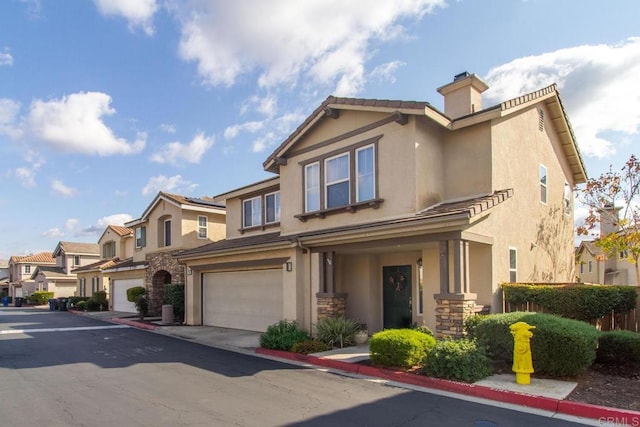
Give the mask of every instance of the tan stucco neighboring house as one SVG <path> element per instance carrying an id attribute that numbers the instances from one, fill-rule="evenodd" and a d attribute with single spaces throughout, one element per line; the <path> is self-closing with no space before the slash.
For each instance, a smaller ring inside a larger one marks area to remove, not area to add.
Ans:
<path id="1" fill-rule="evenodd" d="M 31 277 L 38 266 L 56 266 L 56 261 L 51 252 L 40 252 L 40 253 L 23 256 L 11 256 L 9 260 L 9 272 L 8 295 L 12 297 L 26 297 L 33 294 L 37 289 L 35 281 Z"/>
<path id="2" fill-rule="evenodd" d="M 9 295 L 9 261 L 5 259 L 0 259 L 0 295 L 7 296 Z"/>
<path id="3" fill-rule="evenodd" d="M 172 256 L 178 251 L 188 249 L 207 244 L 225 238 L 225 206 L 209 197 L 194 198 L 163 192 L 159 192 L 140 217 L 124 224 L 128 228 L 133 230 L 132 255 L 115 264 L 101 271 L 110 278 L 109 291 L 111 308 L 116 311 L 135 312 L 135 305 L 126 300 L 126 290 L 136 286 L 146 287 L 152 315 L 160 313 L 166 284 L 185 282 L 185 268 Z"/>
<path id="4" fill-rule="evenodd" d="M 100 260 L 88 265 L 83 266 L 72 271 L 76 276 L 76 288 L 75 295 L 85 297 L 92 297 L 96 291 L 106 291 L 109 298 L 109 275 L 104 273 L 104 270 L 112 267 L 123 260 L 133 257 L 133 229 L 122 226 L 108 225 L 97 242 L 101 255 Z"/>
<path id="5" fill-rule="evenodd" d="M 37 289 L 54 293 L 54 298 L 74 296 L 76 292 L 77 277 L 73 270 L 86 265 L 92 264 L 100 258 L 99 246 L 94 243 L 70 242 L 60 241 L 54 251 L 53 256 L 56 261 L 56 266 L 38 266 L 31 277 L 35 282 Z"/>
<path id="6" fill-rule="evenodd" d="M 321 317 L 343 315 L 366 324 L 370 332 L 424 323 L 441 335 L 460 335 L 463 318 L 479 310 L 501 311 L 499 284 L 511 281 L 569 281 L 574 279 L 573 215 L 572 187 L 586 181 L 586 172 L 557 89 L 555 85 L 483 109 L 481 94 L 488 86 L 474 74 L 463 73 L 438 90 L 444 97 L 444 113 L 425 102 L 328 97 L 266 160 L 263 168 L 276 176 L 214 197 L 227 205 L 227 239 L 177 254 L 177 260 L 187 265 L 186 296 L 186 323 L 263 331 L 269 325 L 283 319 L 294 320 L 310 331 Z"/>

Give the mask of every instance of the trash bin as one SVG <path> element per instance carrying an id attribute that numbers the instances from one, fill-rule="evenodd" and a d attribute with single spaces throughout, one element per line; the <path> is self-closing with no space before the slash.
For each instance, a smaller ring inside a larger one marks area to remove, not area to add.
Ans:
<path id="1" fill-rule="evenodd" d="M 56 308 L 56 300 L 54 299 L 50 299 L 48 300 L 49 306 L 49 311 L 54 311 Z"/>
<path id="2" fill-rule="evenodd" d="M 14 306 L 17 307 L 22 307 L 23 301 L 24 298 L 20 297 L 16 297 L 15 300 Z"/>
<path id="3" fill-rule="evenodd" d="M 59 311 L 67 311 L 67 308 L 68 298 L 64 298 L 60 297 L 59 299 L 58 297 L 58 307 Z"/>
<path id="4" fill-rule="evenodd" d="M 3 307 L 7 307 L 9 303 L 9 298 L 5 296 L 6 297 L 2 297 L 2 303 Z"/>

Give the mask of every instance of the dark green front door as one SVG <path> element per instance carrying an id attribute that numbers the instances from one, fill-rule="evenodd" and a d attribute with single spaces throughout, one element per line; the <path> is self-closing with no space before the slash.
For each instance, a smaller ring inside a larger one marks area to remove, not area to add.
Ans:
<path id="1" fill-rule="evenodd" d="M 403 266 L 393 266 L 383 267 L 383 325 L 385 329 L 394 328 L 401 328 L 410 327 L 412 318 L 411 297 L 411 274 L 412 270 L 411 265 L 405 265 Z"/>

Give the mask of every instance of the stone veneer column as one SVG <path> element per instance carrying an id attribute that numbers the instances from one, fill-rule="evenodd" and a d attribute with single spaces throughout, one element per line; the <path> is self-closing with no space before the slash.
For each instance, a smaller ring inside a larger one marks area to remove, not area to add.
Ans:
<path id="1" fill-rule="evenodd" d="M 453 337 L 458 338 L 465 335 L 464 328 L 464 321 L 475 314 L 475 309 L 477 294 L 473 293 L 447 294 L 435 294 L 434 298 L 436 301 L 436 329 L 435 333 L 437 338 L 448 337 Z"/>
<path id="2" fill-rule="evenodd" d="M 318 321 L 323 318 L 330 317 L 344 317 L 346 314 L 346 303 L 347 293 L 316 293 L 317 301 L 317 307 Z"/>
<path id="3" fill-rule="evenodd" d="M 174 252 L 163 252 L 154 254 L 147 256 L 148 267 L 146 275 L 145 284 L 147 289 L 149 305 L 149 315 L 160 315 L 164 297 L 164 287 L 165 283 L 159 284 L 154 284 L 154 278 L 157 272 L 162 271 L 168 272 L 171 276 L 171 283 L 185 283 L 184 271 L 184 267 L 177 262 L 173 256 Z"/>

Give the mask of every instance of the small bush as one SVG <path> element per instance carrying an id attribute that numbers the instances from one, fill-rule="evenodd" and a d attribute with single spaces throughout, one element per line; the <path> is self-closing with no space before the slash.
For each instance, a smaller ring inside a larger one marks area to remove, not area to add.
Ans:
<path id="1" fill-rule="evenodd" d="M 137 287 L 133 287 L 126 290 L 127 296 L 127 300 L 130 302 L 136 303 L 137 299 L 141 296 L 146 295 L 146 290 L 144 287 L 140 286 L 135 286 Z"/>
<path id="2" fill-rule="evenodd" d="M 302 342 L 310 338 L 308 332 L 299 328 L 297 322 L 283 320 L 275 324 L 271 325 L 267 328 L 266 332 L 261 335 L 260 340 L 260 344 L 262 348 L 290 351 L 295 344 Z"/>
<path id="3" fill-rule="evenodd" d="M 331 349 L 332 347 L 321 341 L 314 339 L 310 339 L 294 344 L 291 349 L 292 352 L 304 354 L 309 354 L 321 352 L 326 351 Z"/>
<path id="4" fill-rule="evenodd" d="M 417 331 L 426 334 L 430 336 L 434 336 L 434 334 L 432 330 L 428 327 L 425 325 L 420 325 L 414 324 L 411 328 Z"/>
<path id="5" fill-rule="evenodd" d="M 148 313 L 149 306 L 148 303 L 147 298 L 143 295 L 139 295 L 135 301 L 135 306 L 139 314 L 140 319 L 143 319 Z"/>
<path id="6" fill-rule="evenodd" d="M 617 330 L 602 333 L 599 338 L 599 344 L 596 355 L 596 361 L 603 364 L 619 366 L 640 366 L 640 334 L 634 332 Z"/>
<path id="7" fill-rule="evenodd" d="M 90 298 L 85 302 L 86 304 L 86 310 L 89 311 L 99 311 L 101 307 L 101 304 L 94 298 Z"/>
<path id="8" fill-rule="evenodd" d="M 164 295 L 163 304 L 171 304 L 173 307 L 173 313 L 176 319 L 180 321 L 184 318 L 184 284 L 166 284 L 164 290 Z"/>
<path id="9" fill-rule="evenodd" d="M 77 310 L 84 311 L 87 309 L 87 301 L 85 300 L 81 300 L 76 302 L 75 306 Z"/>
<path id="10" fill-rule="evenodd" d="M 107 300 L 107 296 L 105 291 L 95 291 L 92 297 L 101 304 L 106 302 Z"/>
<path id="11" fill-rule="evenodd" d="M 54 299 L 54 292 L 39 291 L 35 291 L 31 296 L 26 297 L 27 302 L 31 304 L 38 305 L 43 305 L 48 304 L 49 299 Z"/>
<path id="12" fill-rule="evenodd" d="M 474 340 L 464 339 L 458 340 L 446 340 L 438 341 L 425 360 L 423 370 L 423 374 L 433 377 L 466 382 L 470 383 L 478 381 L 493 374 L 493 366 L 491 361 L 487 356 L 483 347 L 477 345 Z"/>
<path id="13" fill-rule="evenodd" d="M 557 377 L 575 376 L 587 370 L 595 359 L 599 333 L 591 324 L 548 314 L 538 313 L 515 312 L 511 313 L 487 315 L 475 328 L 475 335 L 479 344 L 487 348 L 488 354 L 492 358 L 509 363 L 513 361 L 513 338 L 508 327 L 515 322 L 522 321 L 535 326 L 531 343 L 532 356 L 535 372 Z"/>
<path id="14" fill-rule="evenodd" d="M 337 347 L 341 348 L 354 344 L 354 338 L 355 334 L 360 328 L 360 324 L 350 319 L 342 317 L 327 317 L 321 319 L 316 326 L 316 338 L 321 341 L 332 347 Z"/>
<path id="15" fill-rule="evenodd" d="M 88 297 L 84 297 L 74 296 L 69 298 L 69 302 L 73 308 L 78 308 L 78 303 L 87 301 L 90 298 Z"/>
<path id="16" fill-rule="evenodd" d="M 464 330 L 468 338 L 472 339 L 475 338 L 475 331 L 477 326 L 483 319 L 488 316 L 485 314 L 478 314 L 465 318 L 463 326 Z"/>
<path id="17" fill-rule="evenodd" d="M 421 364 L 429 352 L 435 345 L 435 338 L 422 332 L 411 329 L 388 329 L 374 334 L 371 338 L 370 343 L 371 360 L 376 364 L 386 366 L 406 367 L 407 368 Z"/>

